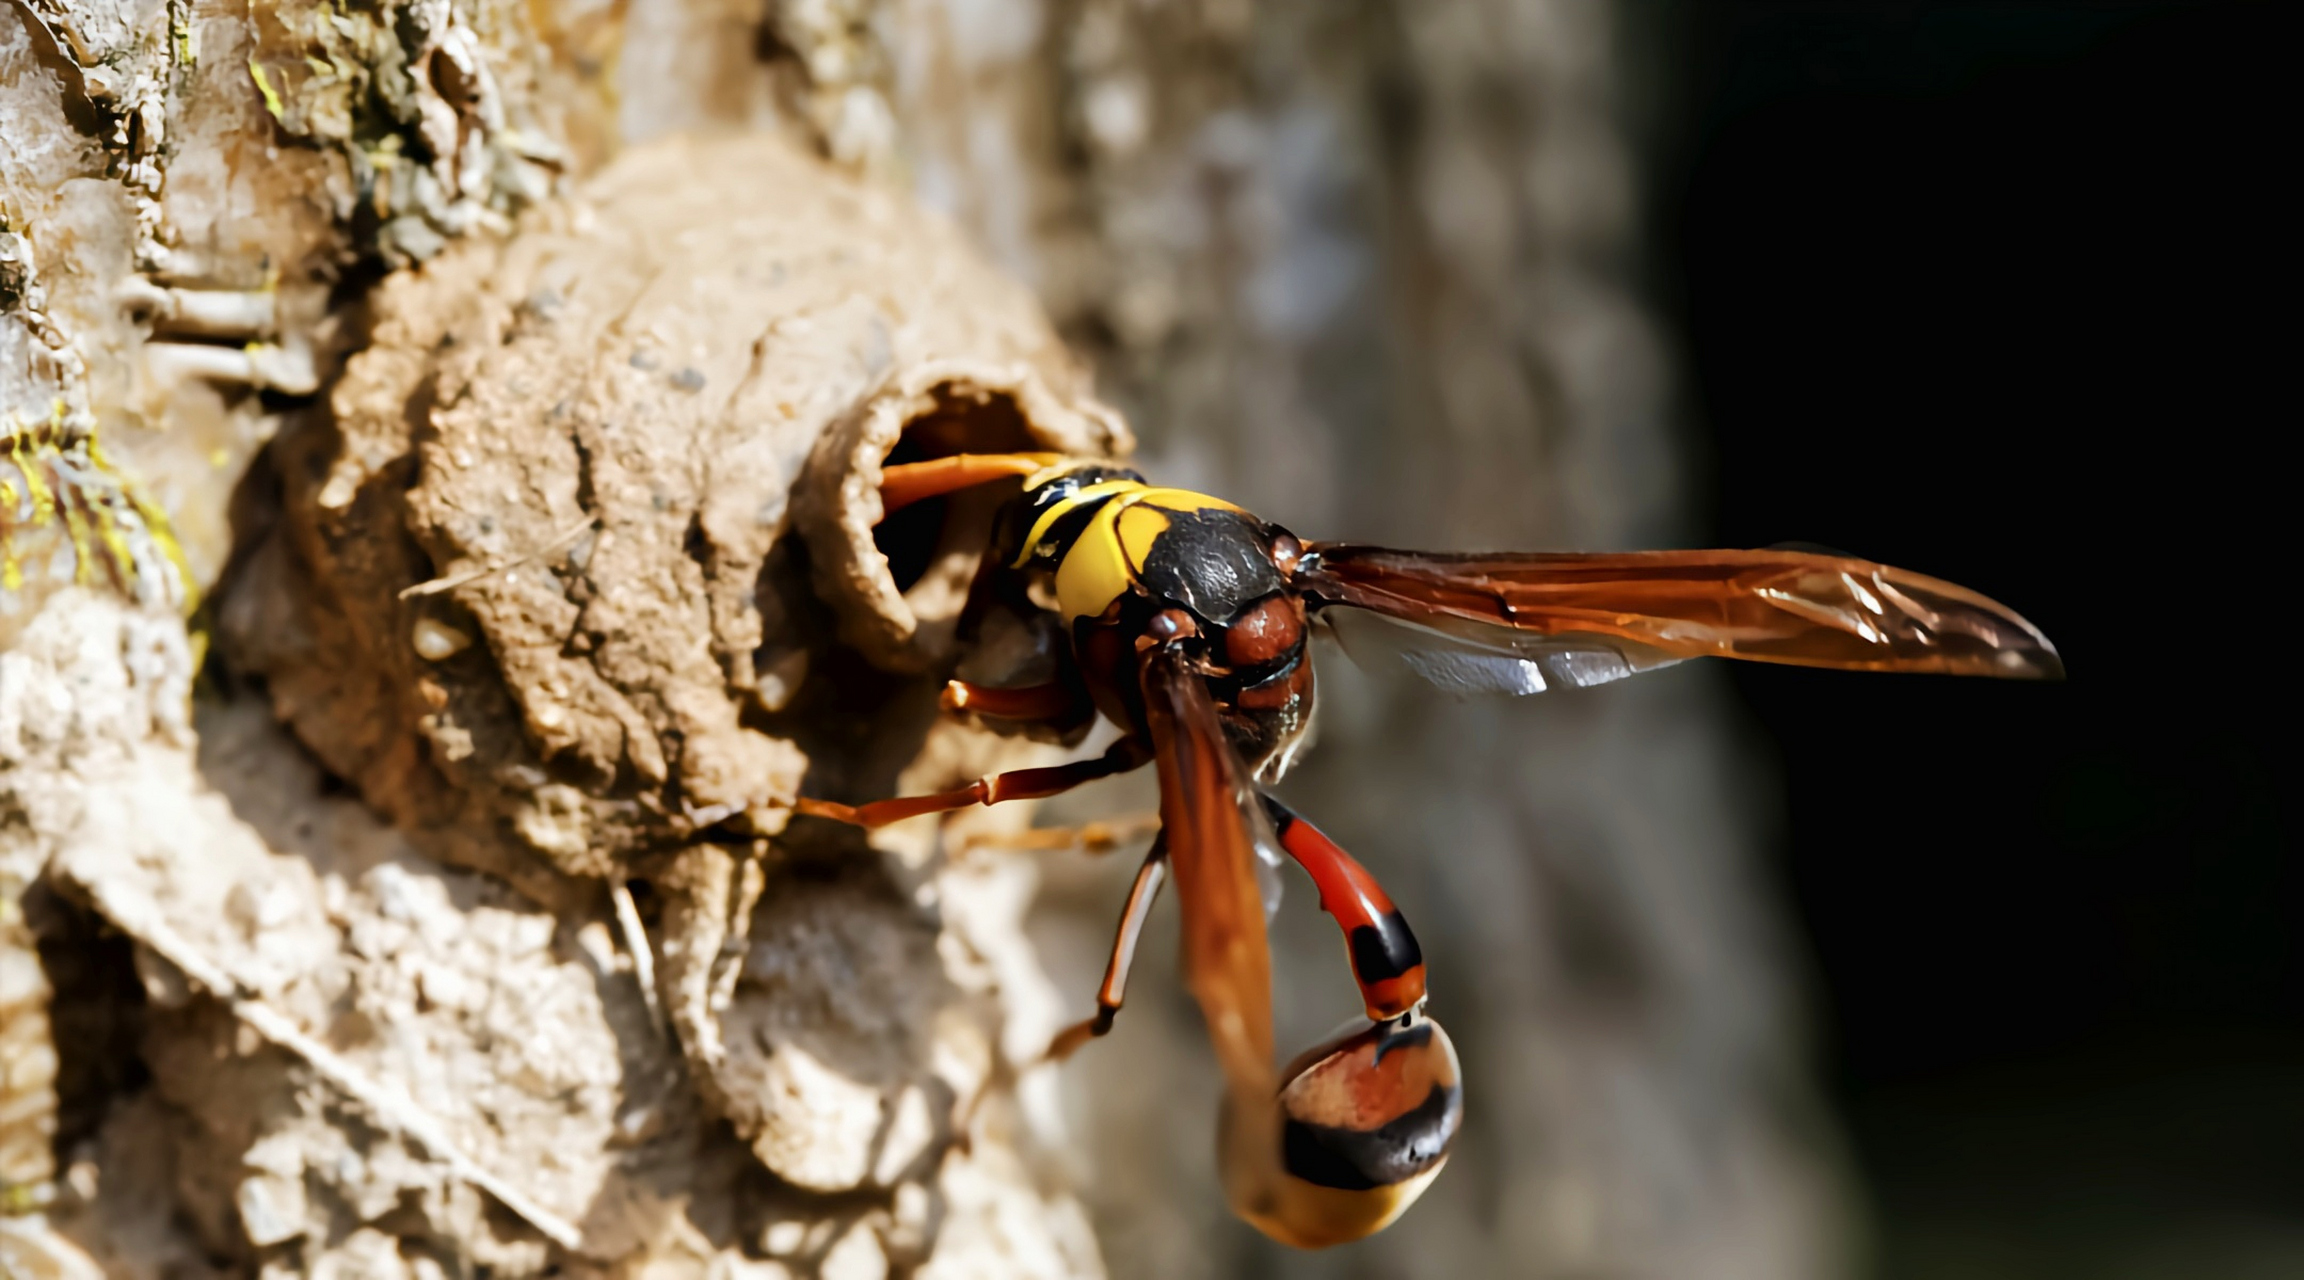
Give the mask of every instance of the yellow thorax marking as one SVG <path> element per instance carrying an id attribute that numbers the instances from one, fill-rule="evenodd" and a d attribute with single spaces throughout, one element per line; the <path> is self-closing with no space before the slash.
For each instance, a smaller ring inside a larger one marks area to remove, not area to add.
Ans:
<path id="1" fill-rule="evenodd" d="M 1178 489 L 1158 489 L 1122 482 L 1129 491 L 1120 493 L 1098 509 L 1067 550 L 1056 571 L 1055 586 L 1060 611 L 1068 620 L 1101 615 L 1111 602 L 1132 589 L 1157 539 L 1170 527 L 1169 514 L 1214 509 L 1240 511 L 1235 505 L 1209 496 Z M 1101 486 L 1090 486 L 1077 496 L 1084 499 Z M 1048 520 L 1045 516 L 1035 530 L 1035 535 Z"/>
<path id="2" fill-rule="evenodd" d="M 1143 491 L 1145 487 L 1140 482 L 1115 479 L 1088 485 L 1056 503 L 1038 517 L 1025 539 L 1019 554 L 1010 567 L 1021 568 L 1031 559 L 1049 530 L 1060 517 L 1084 504 L 1106 496 L 1133 490 Z"/>

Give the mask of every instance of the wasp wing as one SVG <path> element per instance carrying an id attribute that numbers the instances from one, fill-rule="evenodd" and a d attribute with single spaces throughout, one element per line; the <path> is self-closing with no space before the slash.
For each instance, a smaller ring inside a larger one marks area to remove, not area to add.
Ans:
<path id="1" fill-rule="evenodd" d="M 1147 723 L 1154 743 L 1162 822 L 1181 913 L 1186 983 L 1200 1005 L 1235 1108 L 1264 1108 L 1275 1093 L 1270 966 L 1264 906 L 1257 875 L 1259 806 L 1251 805 L 1247 771 L 1227 739 L 1205 682 L 1175 646 L 1161 646 L 1145 654 L 1141 669 Z"/>
<path id="2" fill-rule="evenodd" d="M 1421 622 L 1355 608 L 1337 608 L 1318 614 L 1318 623 L 1357 664 L 1369 670 L 1402 667 L 1443 691 L 1461 695 L 1496 694 L 1523 696 L 1561 687 L 1589 687 L 1669 665 L 1682 660 L 1650 646 L 1611 636 L 1570 633 L 1547 635 L 1440 617 Z"/>
<path id="3" fill-rule="evenodd" d="M 1311 543 L 1295 581 L 1315 610 L 1347 605 L 1426 629 L 1444 638 L 1436 651 L 1489 653 L 1489 683 L 1457 678 L 1461 686 L 1533 693 L 1551 683 L 1598 684 L 1680 659 L 1707 656 L 1833 668 L 2060 679 L 2062 664 L 2047 637 L 2011 609 L 1954 584 L 1851 557 L 1790 549 L 1606 553 L 1434 554 L 1355 545 Z M 1433 658 L 1425 664 L 1446 674 L 1484 665 Z"/>

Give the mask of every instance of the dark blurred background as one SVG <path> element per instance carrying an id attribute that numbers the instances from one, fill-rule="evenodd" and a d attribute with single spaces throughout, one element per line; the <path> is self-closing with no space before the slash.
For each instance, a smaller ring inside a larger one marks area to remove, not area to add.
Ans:
<path id="1" fill-rule="evenodd" d="M 1827 1077 L 1864 1180 L 1886 1276 L 2304 1275 L 2304 882 L 2273 748 L 2290 733 L 2284 614 L 2291 586 L 2269 556 L 2295 484 L 2280 441 L 2293 431 L 2287 241 L 2293 230 L 2293 42 L 2284 6 L 1711 2 L 1629 9 L 1632 40 L 1647 43 L 1652 295 L 1680 343 L 1694 452 L 1709 466 L 1709 532 L 1725 546 L 1816 541 L 1959 581 L 2018 606 L 2059 644 L 2071 673 L 2060 687 L 2019 687 L 1915 678 L 1848 680 L 1738 665 L 1732 679 L 1784 783 L 1771 841 L 1807 943 Z"/>

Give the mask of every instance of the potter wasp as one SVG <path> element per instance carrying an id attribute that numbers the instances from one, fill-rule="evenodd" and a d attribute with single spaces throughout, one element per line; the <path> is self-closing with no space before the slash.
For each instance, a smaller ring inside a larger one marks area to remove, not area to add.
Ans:
<path id="1" fill-rule="evenodd" d="M 1099 714 L 1121 730 L 1102 756 L 989 777 L 953 791 L 848 805 L 803 798 L 797 810 L 869 827 L 969 806 L 1045 796 L 1150 763 L 1157 769 L 1161 828 L 1123 908 L 1095 1016 L 1060 1034 L 1049 1053 L 1060 1058 L 1112 1026 L 1146 914 L 1164 882 L 1174 880 L 1181 907 L 1186 983 L 1202 1010 L 1227 1087 L 1218 1147 L 1228 1197 L 1236 1213 L 1281 1242 L 1314 1248 L 1368 1236 L 1398 1217 L 1440 1170 L 1463 1117 L 1459 1062 L 1445 1030 L 1425 1012 L 1425 966 L 1413 933 L 1381 887 L 1349 854 L 1262 789 L 1286 770 L 1308 728 L 1315 686 L 1307 641 L 1315 627 L 1332 628 L 1354 656 L 1395 658 L 1444 689 L 1522 694 L 1594 685 L 1704 655 L 1842 669 L 2054 679 L 2062 667 L 2046 637 L 2006 607 L 1947 582 L 1840 555 L 1806 550 L 1674 551 L 1602 554 L 1429 554 L 1304 540 L 1216 497 L 1152 486 L 1138 473 L 1109 463 L 1044 454 L 962 454 L 883 468 L 883 513 L 978 485 L 1022 482 L 997 519 L 958 625 L 963 642 L 980 637 L 996 609 L 1040 627 L 1054 677 L 1022 686 L 950 682 L 943 706 L 1077 740 Z M 1265 906 L 1281 859 L 1299 864 L 1342 931 L 1367 1020 L 1275 1070 Z"/>

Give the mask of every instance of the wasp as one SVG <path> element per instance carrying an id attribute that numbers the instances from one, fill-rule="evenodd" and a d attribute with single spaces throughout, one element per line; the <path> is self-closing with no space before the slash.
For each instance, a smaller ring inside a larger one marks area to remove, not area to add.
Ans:
<path id="1" fill-rule="evenodd" d="M 1200 1007 L 1227 1087 L 1219 1127 L 1219 1161 L 1232 1210 L 1276 1240 L 1308 1249 L 1359 1239 L 1393 1222 L 1438 1174 L 1464 1119 L 1460 1064 L 1446 1031 L 1426 1010 L 1425 962 L 1410 927 L 1376 880 L 1342 848 L 1267 792 L 1302 746 L 1315 701 L 1310 635 L 1330 628 L 1356 658 L 1397 659 L 1444 689 L 1522 694 L 1593 685 L 1704 656 L 1844 669 L 2057 679 L 2061 661 L 2042 632 L 2003 605 L 1954 584 L 1838 554 L 1792 549 L 1599 553 L 1434 554 L 1307 540 L 1214 496 L 1158 486 L 1114 463 L 1044 454 L 959 454 L 882 468 L 882 512 L 981 485 L 1022 482 L 1002 507 L 958 624 L 965 643 L 1002 607 L 1043 627 L 1054 676 L 1020 686 L 951 680 L 942 706 L 1076 740 L 1099 715 L 1120 729 L 1109 751 L 1067 764 L 1002 773 L 951 791 L 850 805 L 804 797 L 796 811 L 869 827 L 969 806 L 1048 796 L 1150 763 L 1157 769 L 1160 830 L 1127 895 L 1094 1016 L 1064 1031 L 1048 1050 L 1057 1059 L 1112 1028 L 1148 910 L 1170 880 L 1180 902 L 1186 984 Z M 1303 868 L 1341 932 L 1366 1019 L 1275 1068 L 1266 915 L 1282 859 Z"/>

